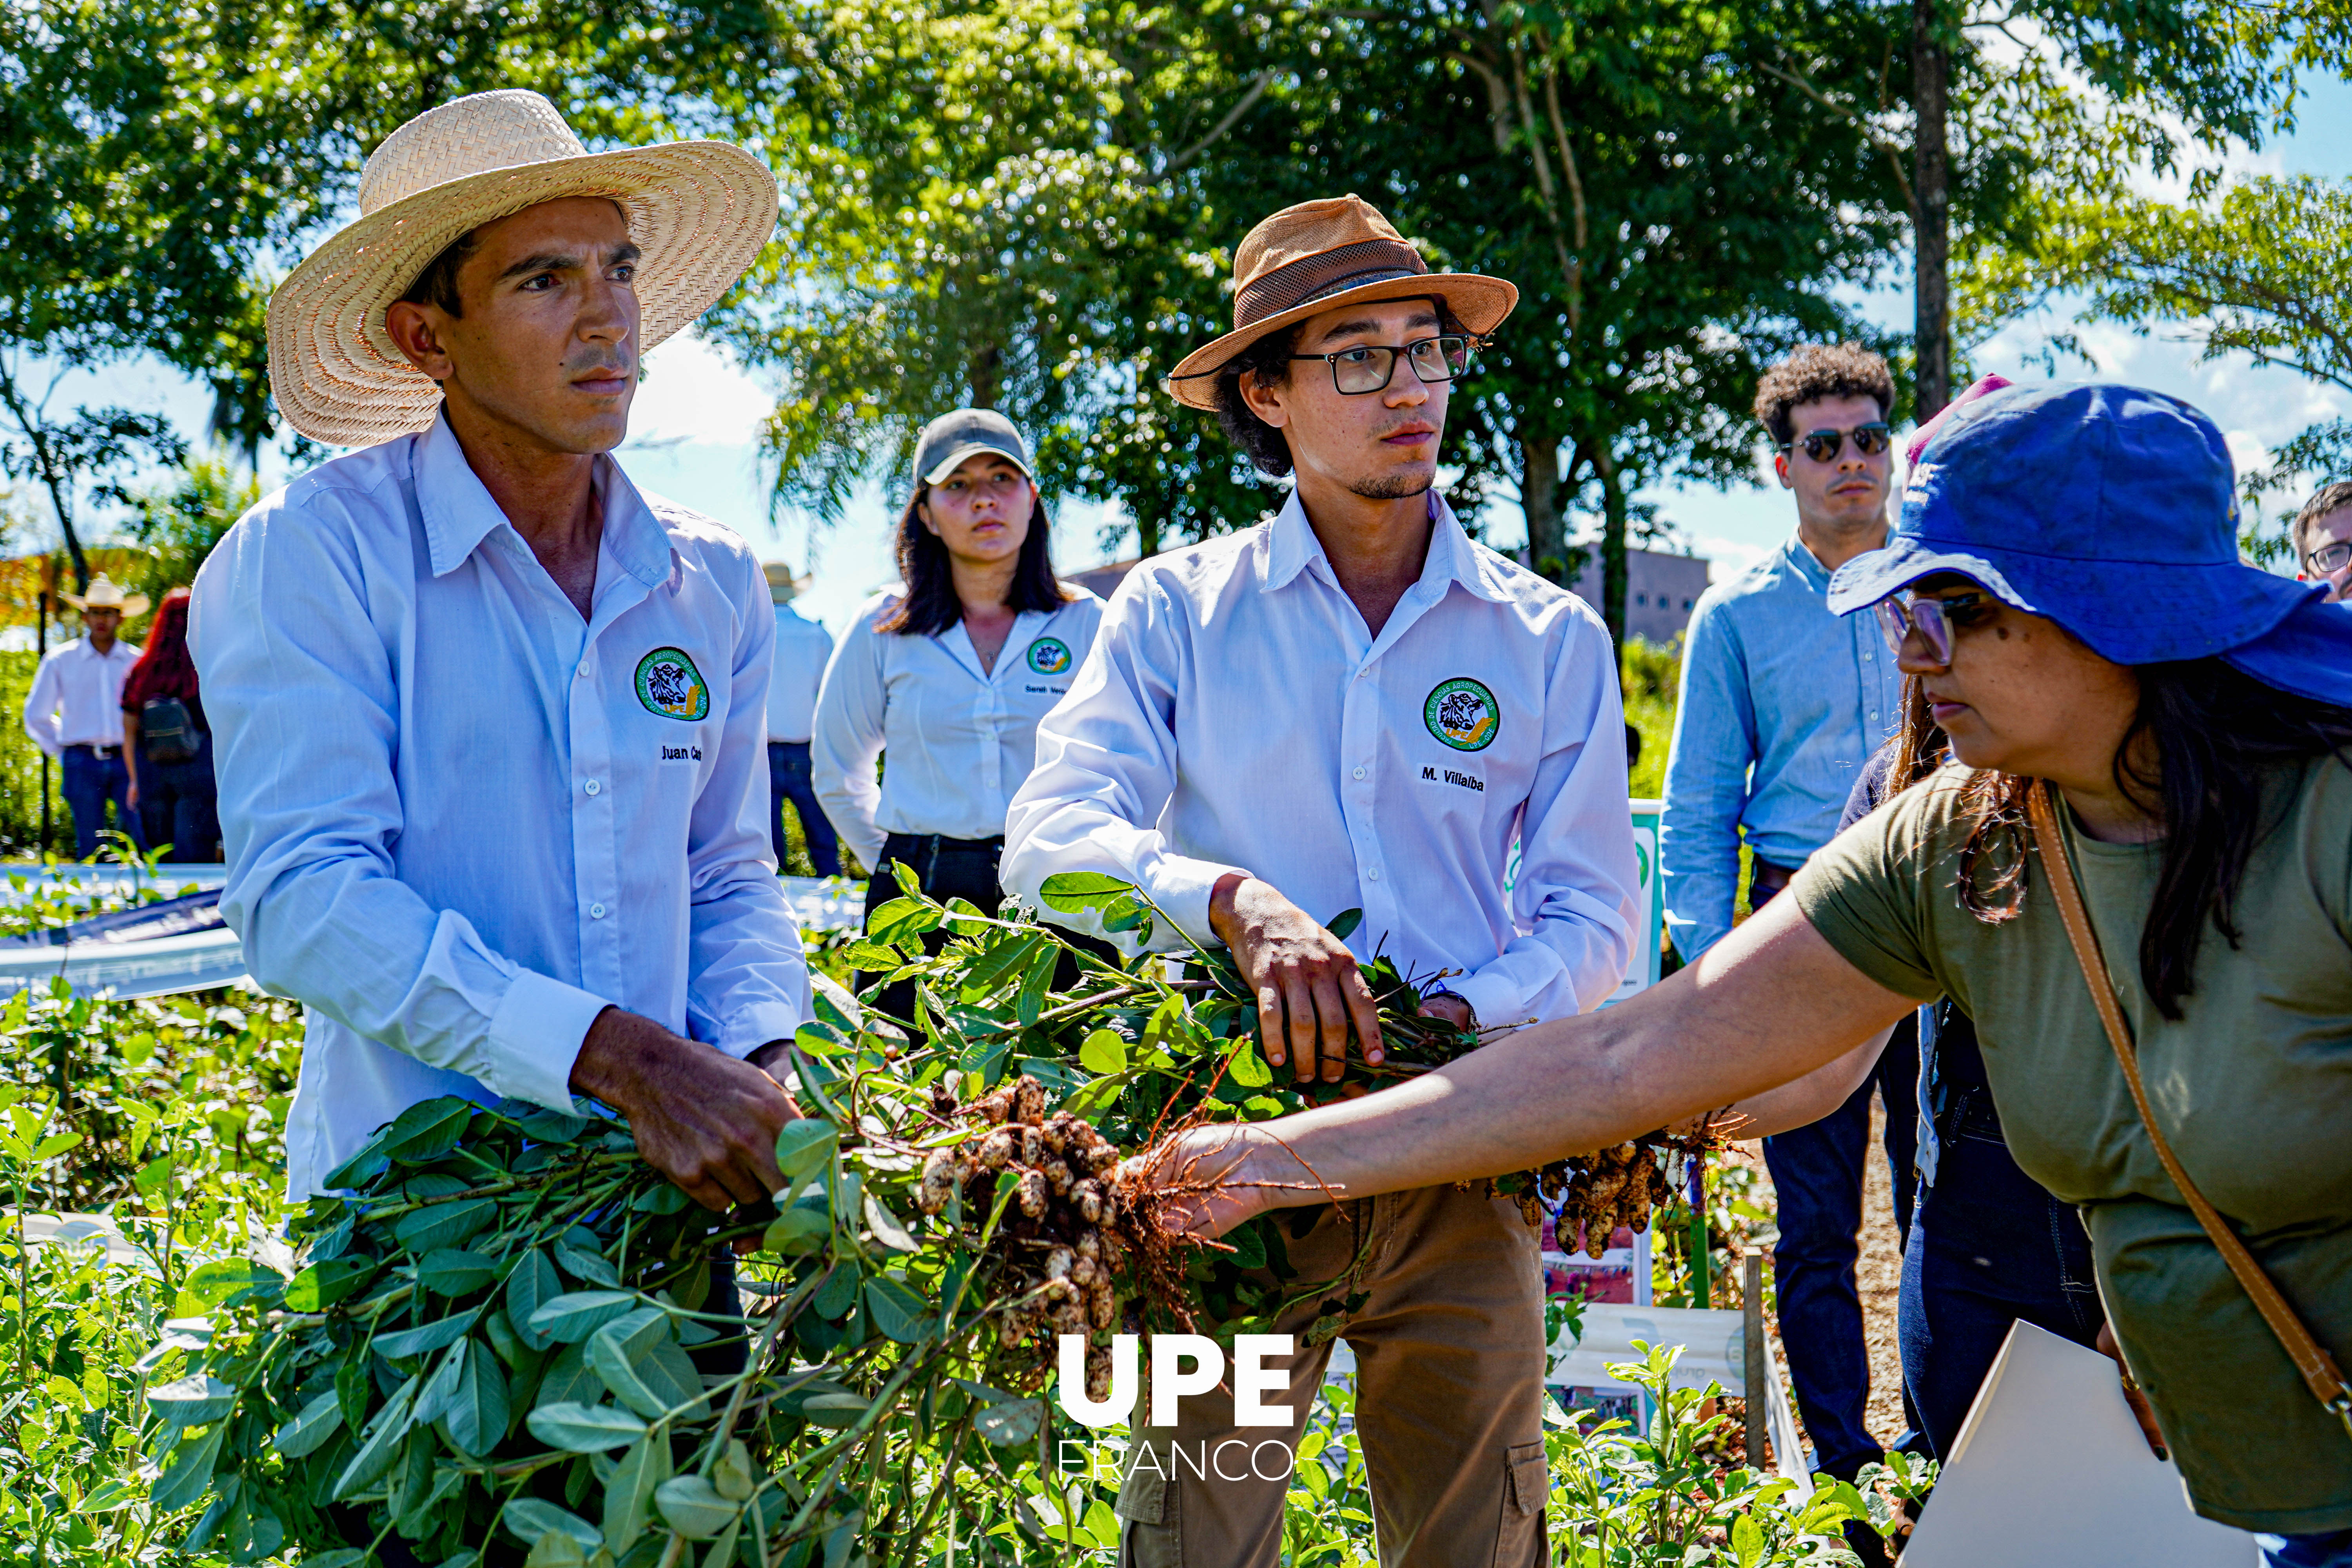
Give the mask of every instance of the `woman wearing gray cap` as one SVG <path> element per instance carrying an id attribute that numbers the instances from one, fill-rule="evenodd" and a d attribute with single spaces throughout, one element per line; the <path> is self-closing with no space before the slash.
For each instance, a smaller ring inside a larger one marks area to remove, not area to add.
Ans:
<path id="1" fill-rule="evenodd" d="M 932 421 L 919 438 L 911 496 L 898 523 L 897 555 L 905 585 L 869 601 L 834 655 L 819 697 L 812 750 L 814 790 L 841 837 L 874 872 L 867 910 L 899 894 L 888 864 L 904 862 L 932 898 L 962 898 L 992 913 L 1000 901 L 998 869 L 1007 804 L 1033 768 L 1036 723 L 1067 690 L 1094 638 L 1104 606 L 1090 592 L 1057 580 L 1049 559 L 1048 524 L 1024 442 L 1009 419 L 991 410 L 961 409 Z M 894 991 L 880 1001 L 884 1012 L 904 1018 L 912 998 Z M 877 784 L 876 757 L 885 752 L 887 772 Z"/>

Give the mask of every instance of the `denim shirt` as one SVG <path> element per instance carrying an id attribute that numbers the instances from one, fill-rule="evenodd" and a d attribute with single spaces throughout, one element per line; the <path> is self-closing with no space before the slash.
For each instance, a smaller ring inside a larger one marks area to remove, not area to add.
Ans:
<path id="1" fill-rule="evenodd" d="M 1730 931 L 1737 893 L 1741 828 L 1758 858 L 1793 869 L 1831 839 L 1864 763 L 1899 721 L 1901 676 L 1872 616 L 1834 616 L 1826 606 L 1829 573 L 1793 533 L 1780 550 L 1736 577 L 1710 587 L 1696 605 L 1685 640 L 1676 723 L 1667 771 L 1660 848 L 1667 928 L 1685 961 L 1694 960 Z"/>

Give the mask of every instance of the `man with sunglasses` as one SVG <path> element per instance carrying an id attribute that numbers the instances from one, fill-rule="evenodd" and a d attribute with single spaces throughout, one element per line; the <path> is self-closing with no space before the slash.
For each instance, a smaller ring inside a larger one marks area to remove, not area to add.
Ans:
<path id="1" fill-rule="evenodd" d="M 1760 908 L 1832 837 L 1864 763 L 1892 732 L 1900 714 L 1900 675 L 1875 626 L 1830 613 L 1829 575 L 1844 562 L 1885 542 L 1891 477 L 1891 380 L 1883 359 L 1853 343 L 1802 347 L 1763 376 L 1753 406 L 1773 446 L 1775 474 L 1796 502 L 1796 531 L 1777 552 L 1737 576 L 1711 586 L 1696 606 L 1685 643 L 1675 732 L 1668 765 L 1660 850 L 1668 930 L 1683 960 L 1692 962 L 1731 930 L 1740 879 L 1742 837 L 1753 863 L 1748 903 Z M 1780 1202 L 1776 1287 L 1791 1375 L 1821 1468 L 1847 1479 L 1882 1451 L 1864 1425 L 1869 1373 L 1854 1275 L 1872 1085 L 1822 1122 L 1764 1141 Z M 1915 1129 L 1916 1038 L 1906 1025 L 1880 1063 L 1899 1223 L 1908 1220 Z"/>
<path id="2" fill-rule="evenodd" d="M 1334 1096 L 1353 1035 L 1364 1063 L 1382 1062 L 1381 1034 L 1356 960 L 1383 952 L 1429 990 L 1423 1010 L 1467 1026 L 1501 1027 L 1590 1010 L 1613 993 L 1633 954 L 1637 871 L 1627 811 L 1620 698 L 1607 631 L 1582 602 L 1473 542 L 1433 487 L 1452 382 L 1517 299 L 1508 282 L 1428 268 L 1376 210 L 1351 195 L 1286 209 L 1257 226 L 1235 252 L 1235 328 L 1175 367 L 1172 395 L 1211 412 L 1268 478 L 1296 478 L 1279 514 L 1252 528 L 1142 563 L 1119 586 L 1068 695 L 1038 727 L 1036 768 L 1009 810 L 1003 881 L 1028 902 L 1054 873 L 1100 871 L 1137 884 L 1156 908 L 1151 948 L 1227 945 L 1247 985 L 1275 1091 Z M 1544 1560 L 1543 1380 L 1547 1366 L 1539 1239 L 1511 1201 L 1453 1185 L 1314 1208 L 1251 1231 L 1244 1257 L 1264 1257 L 1232 1310 L 1297 1347 L 1277 1358 L 1276 1424 L 1241 1425 L 1240 1380 L 1180 1403 L 1173 1426 L 1138 1425 L 1118 1507 L 1128 1568 L 1272 1568 L 1280 1549 L 1287 1461 L 1339 1336 L 1357 1355 L 1357 1431 L 1369 1469 L 1383 1563 L 1393 1568 L 1529 1568 Z M 1142 942 L 1089 915 L 1071 922 L 1137 951 Z M 1346 940 L 1331 929 L 1344 910 L 1361 914 Z"/>
<path id="3" fill-rule="evenodd" d="M 2293 531 L 2301 581 L 2326 581 L 2331 601 L 2343 602 L 2352 589 L 2352 482 L 2340 481 L 2327 484 L 2311 497 L 2298 513 Z"/>

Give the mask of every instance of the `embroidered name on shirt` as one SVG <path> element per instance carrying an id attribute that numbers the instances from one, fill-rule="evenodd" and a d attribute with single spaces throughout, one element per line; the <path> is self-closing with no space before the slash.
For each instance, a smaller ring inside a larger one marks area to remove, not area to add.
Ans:
<path id="1" fill-rule="evenodd" d="M 703 755 L 698 745 L 689 744 L 675 747 L 663 743 L 659 748 L 659 760 L 664 763 L 698 763 Z"/>
<path id="2" fill-rule="evenodd" d="M 1442 774 L 1433 767 L 1424 766 L 1422 773 L 1423 782 L 1438 782 L 1442 778 L 1444 783 L 1483 793 L 1486 786 L 1482 779 L 1450 769 L 1444 770 Z"/>

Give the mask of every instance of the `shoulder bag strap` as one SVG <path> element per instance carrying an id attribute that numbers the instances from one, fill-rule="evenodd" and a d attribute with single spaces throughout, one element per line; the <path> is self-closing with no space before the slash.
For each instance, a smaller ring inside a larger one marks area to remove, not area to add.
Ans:
<path id="1" fill-rule="evenodd" d="M 2352 1389 L 2326 1350 L 2313 1336 L 2238 1236 L 2189 1179 L 2158 1125 L 2146 1094 L 2137 1062 L 2137 1052 L 2076 882 L 2057 822 L 2053 789 L 2047 781 L 2036 781 L 2028 795 L 2028 813 L 2038 853 L 2056 899 L 2069 939 L 2139 1115 L 2162 1165 L 2321 1405 L 2337 1415 L 2352 1436 Z"/>

